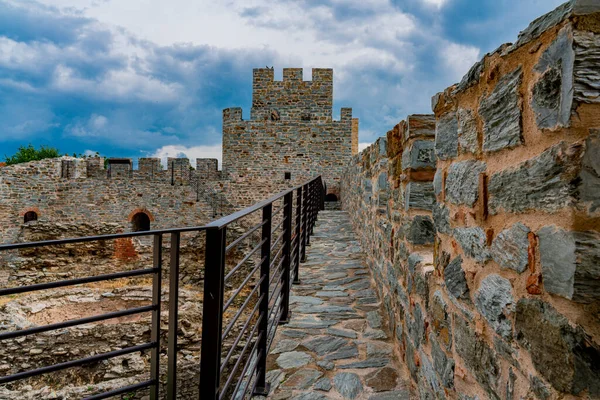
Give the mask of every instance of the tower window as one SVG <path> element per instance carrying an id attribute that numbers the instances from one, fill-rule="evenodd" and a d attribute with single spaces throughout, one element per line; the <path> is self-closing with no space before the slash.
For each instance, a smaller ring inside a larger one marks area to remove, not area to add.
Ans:
<path id="1" fill-rule="evenodd" d="M 36 212 L 32 211 L 29 211 L 25 213 L 24 218 L 24 223 L 27 223 L 31 221 L 36 221 L 38 218 L 38 216 Z"/>
<path id="2" fill-rule="evenodd" d="M 326 195 L 325 200 L 327 202 L 334 202 L 338 201 L 338 197 L 334 194 L 332 193 Z"/>
<path id="3" fill-rule="evenodd" d="M 285 172 L 285 180 L 290 180 L 291 178 L 291 172 Z"/>

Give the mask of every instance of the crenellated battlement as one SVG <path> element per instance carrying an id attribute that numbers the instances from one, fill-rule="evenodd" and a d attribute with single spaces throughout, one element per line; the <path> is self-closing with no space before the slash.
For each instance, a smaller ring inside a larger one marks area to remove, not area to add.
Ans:
<path id="1" fill-rule="evenodd" d="M 283 81 L 276 81 L 274 77 L 274 68 L 255 68 L 253 71 L 253 87 L 260 86 L 266 83 L 273 82 L 303 82 L 307 84 L 314 83 L 333 83 L 333 69 L 329 68 L 312 68 L 312 80 L 303 80 L 303 68 L 283 68 Z"/>
<path id="2" fill-rule="evenodd" d="M 194 169 L 188 158 L 168 158 L 165 169 L 160 158 L 137 158 L 137 169 L 133 158 L 110 158 L 106 160 L 102 157 L 85 158 L 61 157 L 8 166 L 0 170 L 0 177 L 7 179 L 17 179 L 32 176 L 44 176 L 51 179 L 70 180 L 86 179 L 105 180 L 138 180 L 176 184 L 189 183 L 196 180 L 217 180 L 222 179 L 222 171 L 218 171 L 218 159 L 201 158 L 195 159 L 196 167 Z"/>

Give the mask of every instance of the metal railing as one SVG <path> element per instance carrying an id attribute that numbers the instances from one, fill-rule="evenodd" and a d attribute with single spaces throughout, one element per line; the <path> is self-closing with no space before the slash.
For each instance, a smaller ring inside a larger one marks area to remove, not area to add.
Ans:
<path id="1" fill-rule="evenodd" d="M 324 186 L 320 176 L 303 184 L 280 193 L 268 199 L 203 226 L 14 244 L 0 245 L 0 252 L 145 236 L 153 236 L 152 267 L 88 277 L 0 289 L 0 297 L 124 278 L 152 276 L 152 301 L 149 305 L 41 326 L 0 333 L 0 347 L 3 341 L 55 330 L 137 314 L 151 313 L 150 341 L 108 352 L 0 377 L 1 385 L 69 368 L 81 366 L 136 352 L 150 351 L 150 379 L 131 385 L 90 396 L 86 399 L 100 399 L 148 388 L 152 400 L 177 398 L 177 348 L 180 250 L 182 232 L 205 232 L 206 236 L 199 392 L 202 400 L 243 399 L 252 394 L 266 394 L 269 390 L 266 380 L 266 363 L 267 355 L 278 325 L 290 320 L 289 304 L 291 283 L 299 283 L 301 262 L 306 260 L 306 251 L 318 213 L 324 206 Z M 163 266 L 163 237 L 169 235 L 170 239 L 166 386 L 161 390 L 160 352 L 161 348 L 160 329 L 161 294 Z M 226 273 L 227 258 L 243 243 L 260 232 L 260 241 L 246 253 L 239 254 L 234 266 Z M 233 240 L 228 233 L 228 226 L 258 214 L 255 224 Z M 225 287 L 234 276 L 245 273 L 249 269 L 249 273 L 236 277 L 242 282 L 225 301 Z M 230 319 L 223 317 L 228 309 L 233 309 L 234 300 L 244 301 Z M 241 328 L 238 337 L 229 337 L 240 324 Z M 255 258 L 258 262 L 256 266 L 246 267 Z M 242 316 L 247 319 L 236 326 Z M 242 352 L 234 354 L 240 346 Z"/>

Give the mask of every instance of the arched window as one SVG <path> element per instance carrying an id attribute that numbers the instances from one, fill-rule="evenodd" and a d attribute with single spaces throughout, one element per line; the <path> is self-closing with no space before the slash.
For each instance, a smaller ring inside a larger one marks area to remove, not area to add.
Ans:
<path id="1" fill-rule="evenodd" d="M 338 201 L 338 197 L 334 194 L 332 193 L 326 195 L 325 200 L 327 202 L 334 202 Z"/>
<path id="2" fill-rule="evenodd" d="M 31 221 L 36 221 L 38 218 L 38 216 L 36 212 L 32 211 L 29 211 L 24 214 L 24 223 L 27 223 Z"/>
<path id="3" fill-rule="evenodd" d="M 133 216 L 132 221 L 132 231 L 134 232 L 149 231 L 150 229 L 150 219 L 148 215 L 142 212 L 138 212 Z"/>

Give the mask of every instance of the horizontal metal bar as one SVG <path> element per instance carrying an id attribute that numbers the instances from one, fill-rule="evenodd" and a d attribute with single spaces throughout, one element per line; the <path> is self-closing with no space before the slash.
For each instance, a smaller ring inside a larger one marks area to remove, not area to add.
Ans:
<path id="1" fill-rule="evenodd" d="M 277 275 L 279 280 L 280 280 L 283 273 L 283 270 L 281 269 L 282 261 L 274 271 L 274 272 L 271 276 L 269 284 L 269 287 L 271 287 L 272 283 L 275 282 L 276 278 Z M 283 261 L 283 258 L 282 259 Z"/>
<path id="2" fill-rule="evenodd" d="M 284 231 L 273 244 L 270 249 L 271 253 L 273 252 L 273 251 L 281 241 L 282 240 L 285 233 L 285 231 Z"/>
<path id="3" fill-rule="evenodd" d="M 220 372 L 221 373 L 223 372 L 231 357 L 236 348 L 237 345 L 246 332 L 247 328 L 255 313 L 258 309 L 260 305 L 260 302 L 263 298 L 264 294 L 259 297 L 259 300 L 243 326 L 242 329 L 232 345 L 227 355 L 221 363 Z M 262 317 L 261 315 L 257 321 L 253 328 L 253 332 L 256 330 Z M 252 333 L 250 336 L 254 335 Z"/>
<path id="4" fill-rule="evenodd" d="M 285 208 L 285 204 L 282 205 L 278 208 L 274 210 L 273 209 L 272 215 L 274 216 Z"/>
<path id="5" fill-rule="evenodd" d="M 274 290 L 269 298 L 269 304 L 271 304 L 271 302 L 274 298 L 276 300 L 279 296 L 281 293 L 283 286 L 282 282 L 280 280 L 279 282 L 280 284 L 275 286 L 276 289 L 277 287 L 277 290 Z M 273 305 L 275 304 L 274 302 Z"/>
<path id="6" fill-rule="evenodd" d="M 277 194 L 269 198 L 244 209 L 236 212 L 220 219 L 212 222 L 205 226 L 208 229 L 219 229 L 231 223 L 256 211 L 261 209 L 265 206 L 272 203 L 277 200 L 285 196 L 285 195 L 318 179 L 318 176 L 302 184 L 292 188 L 288 189 Z"/>
<path id="7" fill-rule="evenodd" d="M 223 332 L 222 336 L 222 340 L 224 340 L 230 331 L 241 314 L 244 310 L 254 294 L 260 288 L 260 284 L 261 284 L 265 277 L 263 276 L 256 285 L 254 289 L 248 294 L 246 299 L 242 305 L 229 323 L 225 330 Z"/>
<path id="8" fill-rule="evenodd" d="M 157 346 L 156 341 L 144 344 L 130 347 L 110 352 L 100 354 L 81 359 L 66 362 L 19 373 L 7 376 L 0 377 L 0 384 L 3 384 L 32 377 L 69 368 L 75 367 L 94 362 L 101 361 L 119 356 L 153 348 Z"/>
<path id="9" fill-rule="evenodd" d="M 243 374 L 249 376 L 248 380 L 242 392 L 242 396 L 240 397 L 235 397 L 238 398 L 245 398 L 246 394 L 248 391 L 249 385 L 252 380 L 252 378 L 257 369 L 257 368 L 262 357 L 262 354 L 258 354 L 254 363 L 254 365 L 251 370 Z M 253 392 L 258 382 L 257 378 L 252 388 Z M 234 393 L 238 393 L 238 389 L 236 389 Z"/>
<path id="10" fill-rule="evenodd" d="M 232 295 L 227 301 L 223 307 L 223 313 L 225 312 L 247 283 L 258 270 L 261 266 L 262 262 L 261 264 L 256 265 L 254 269 L 251 272 L 240 285 Z"/>
<path id="11" fill-rule="evenodd" d="M 254 330 L 248 339 L 231 371 L 229 373 L 229 377 L 226 382 L 219 394 L 219 398 L 222 399 L 227 392 L 227 390 L 233 379 L 241 362 L 245 355 L 249 345 L 252 343 L 252 337 L 254 334 Z M 250 350 L 250 355 L 256 351 L 259 342 L 263 334 L 262 332 L 258 336 L 251 351 Z M 259 324 L 255 325 L 258 327 Z"/>
<path id="12" fill-rule="evenodd" d="M 88 397 L 84 398 L 84 400 L 99 400 L 104 399 L 115 396 L 121 394 L 135 391 L 151 386 L 157 383 L 155 380 L 150 380 L 143 382 L 113 390 Z"/>
<path id="13" fill-rule="evenodd" d="M 284 247 L 285 246 L 281 246 L 279 250 L 276 254 L 272 259 L 272 262 L 269 267 L 272 268 L 275 262 L 282 254 Z M 283 259 L 283 258 L 284 257 L 280 258 Z"/>
<path id="14" fill-rule="evenodd" d="M 242 266 L 249 260 L 252 255 L 258 251 L 265 242 L 267 238 L 265 238 L 255 247 L 237 264 L 224 278 L 224 282 L 225 282 Z"/>
<path id="15" fill-rule="evenodd" d="M 247 363 L 245 365 L 243 369 L 237 384 L 233 392 L 235 394 L 237 394 L 239 389 L 240 389 L 240 386 L 244 380 L 244 377 L 247 375 L 248 369 L 252 361 L 252 357 L 250 356 Z M 255 365 L 253 368 L 255 370 L 258 364 L 261 359 L 262 355 L 258 353 L 257 348 L 259 341 L 258 339 L 254 347 L 250 353 L 250 355 L 256 351 L 257 357 L 256 355 L 256 360 Z M 259 334 L 259 340 L 262 335 L 262 332 L 260 336 Z M 250 381 L 252 375 L 250 375 Z M 253 375 L 254 371 L 252 371 Z"/>
<path id="16" fill-rule="evenodd" d="M 262 222 L 256 225 L 239 237 L 226 247 L 226 253 L 227 253 L 234 247 L 243 240 L 249 236 L 264 225 L 267 221 L 262 221 Z"/>
<path id="17" fill-rule="evenodd" d="M 0 252 L 3 251 L 27 248 L 52 246 L 95 241 L 113 240 L 122 238 L 126 238 L 144 236 L 151 236 L 159 234 L 166 234 L 180 232 L 203 231 L 207 229 L 205 226 L 197 226 L 193 227 L 175 228 L 170 229 L 134 232 L 114 234 L 101 235 L 62 239 L 32 242 L 7 244 L 0 245 Z"/>
<path id="18" fill-rule="evenodd" d="M 105 314 L 78 319 L 26 329 L 8 332 L 0 333 L 0 341 L 24 336 L 55 330 L 101 321 L 119 317 L 142 313 L 152 311 L 157 307 L 153 305 L 113 312 Z"/>
<path id="19" fill-rule="evenodd" d="M 75 279 L 44 283 L 26 286 L 2 289 L 0 289 L 0 296 L 16 294 L 36 291 L 76 285 L 123 278 L 152 274 L 159 271 L 153 267 L 148 269 L 143 269 L 121 272 L 90 277 L 80 278 Z"/>
<path id="20" fill-rule="evenodd" d="M 288 217 L 284 217 L 276 226 L 272 228 L 272 232 L 274 232 L 278 230 L 280 228 L 287 218 Z"/>

